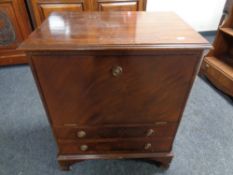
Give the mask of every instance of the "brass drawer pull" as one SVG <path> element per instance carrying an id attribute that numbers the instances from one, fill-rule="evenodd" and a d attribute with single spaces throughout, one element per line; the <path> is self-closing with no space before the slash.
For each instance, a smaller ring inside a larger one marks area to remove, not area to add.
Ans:
<path id="1" fill-rule="evenodd" d="M 86 145 L 81 145 L 80 148 L 81 151 L 87 151 L 88 150 L 88 146 Z"/>
<path id="2" fill-rule="evenodd" d="M 120 66 L 114 66 L 112 69 L 112 75 L 115 77 L 119 77 L 123 72 L 123 68 Z"/>
<path id="3" fill-rule="evenodd" d="M 147 134 L 146 132 L 146 136 L 148 136 L 148 137 L 154 134 L 155 131 L 152 129 L 148 129 Z"/>
<path id="4" fill-rule="evenodd" d="M 144 147 L 145 150 L 149 150 L 152 146 L 152 144 L 150 143 L 146 143 Z"/>
<path id="5" fill-rule="evenodd" d="M 84 138 L 86 136 L 86 132 L 82 130 L 80 131 L 78 131 L 77 134 L 78 138 Z"/>

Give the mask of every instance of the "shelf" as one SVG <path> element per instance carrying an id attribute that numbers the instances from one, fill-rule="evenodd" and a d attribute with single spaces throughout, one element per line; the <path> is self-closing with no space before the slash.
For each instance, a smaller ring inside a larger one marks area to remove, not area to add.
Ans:
<path id="1" fill-rule="evenodd" d="M 217 57 L 220 58 L 223 62 L 231 67 L 232 67 L 233 70 L 233 59 L 230 55 L 226 54 L 223 54 L 225 55 L 221 55 Z"/>
<path id="2" fill-rule="evenodd" d="M 218 57 L 220 58 L 214 57 L 205 57 L 205 61 L 209 64 L 216 68 L 216 69 L 221 70 L 221 72 L 231 79 L 232 81 L 233 79 L 233 62 L 232 62 L 228 59 L 225 58 L 227 57 L 223 55 L 223 56 Z"/>
<path id="3" fill-rule="evenodd" d="M 231 28 L 220 28 L 220 32 L 221 31 L 224 33 L 229 35 L 233 37 L 233 29 Z"/>

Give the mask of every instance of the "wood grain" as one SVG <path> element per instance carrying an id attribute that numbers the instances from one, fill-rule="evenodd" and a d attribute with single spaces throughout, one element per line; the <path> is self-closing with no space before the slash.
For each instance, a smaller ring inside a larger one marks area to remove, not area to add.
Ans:
<path id="1" fill-rule="evenodd" d="M 100 13 L 96 12 L 89 12 L 79 13 L 66 12 L 62 13 L 53 13 L 43 25 L 31 34 L 30 38 L 25 41 L 20 47 L 20 50 L 65 50 L 90 50 L 113 49 L 127 50 L 133 48 L 138 49 L 173 48 L 206 48 L 210 47 L 207 41 L 192 29 L 173 13 L 159 12 L 161 13 L 153 12 L 104 12 Z M 56 23 L 52 22 L 56 19 Z"/>
<path id="2" fill-rule="evenodd" d="M 41 86 L 43 92 L 52 118 L 53 125 L 61 126 L 65 124 L 90 125 L 125 124 L 154 123 L 158 121 L 164 121 L 177 122 L 179 118 L 189 85 L 196 65 L 198 61 L 198 55 L 180 55 L 174 56 L 171 52 L 170 55 L 158 56 L 103 56 L 69 56 L 65 55 L 53 56 L 33 56 L 32 58 Z M 119 65 L 123 68 L 123 74 L 119 77 L 114 77 L 111 72 L 112 68 Z M 65 64 L 69 69 L 63 69 Z M 173 66 L 179 62 L 176 67 Z M 175 97 L 174 94 L 180 94 Z"/>

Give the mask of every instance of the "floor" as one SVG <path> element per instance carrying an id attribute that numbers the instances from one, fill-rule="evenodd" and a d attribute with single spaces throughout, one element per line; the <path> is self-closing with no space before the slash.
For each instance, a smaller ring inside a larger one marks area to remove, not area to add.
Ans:
<path id="1" fill-rule="evenodd" d="M 30 70 L 28 66 L 16 66 L 12 67 L 0 68 L 0 175 L 101 175 L 105 174 L 118 175 L 221 175 L 229 175 L 233 174 L 233 102 L 226 96 L 217 90 L 204 79 L 197 77 L 194 84 L 191 95 L 188 101 L 181 124 L 176 137 L 173 149 L 175 156 L 168 171 L 161 169 L 151 164 L 142 161 L 128 160 L 110 160 L 86 161 L 74 165 L 72 171 L 68 172 L 64 172 L 60 171 L 56 159 L 56 155 L 57 149 L 43 108 Z M 213 36 L 207 36 L 209 40 L 213 41 Z"/>

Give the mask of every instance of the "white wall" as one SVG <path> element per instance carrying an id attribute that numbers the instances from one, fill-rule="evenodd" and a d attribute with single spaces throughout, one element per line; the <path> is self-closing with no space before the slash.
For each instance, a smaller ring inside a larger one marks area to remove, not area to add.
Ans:
<path id="1" fill-rule="evenodd" d="M 224 5 L 226 0 L 147 0 L 147 11 L 174 11 L 195 29 L 198 31 L 209 31 L 216 30 L 221 17 Z"/>

